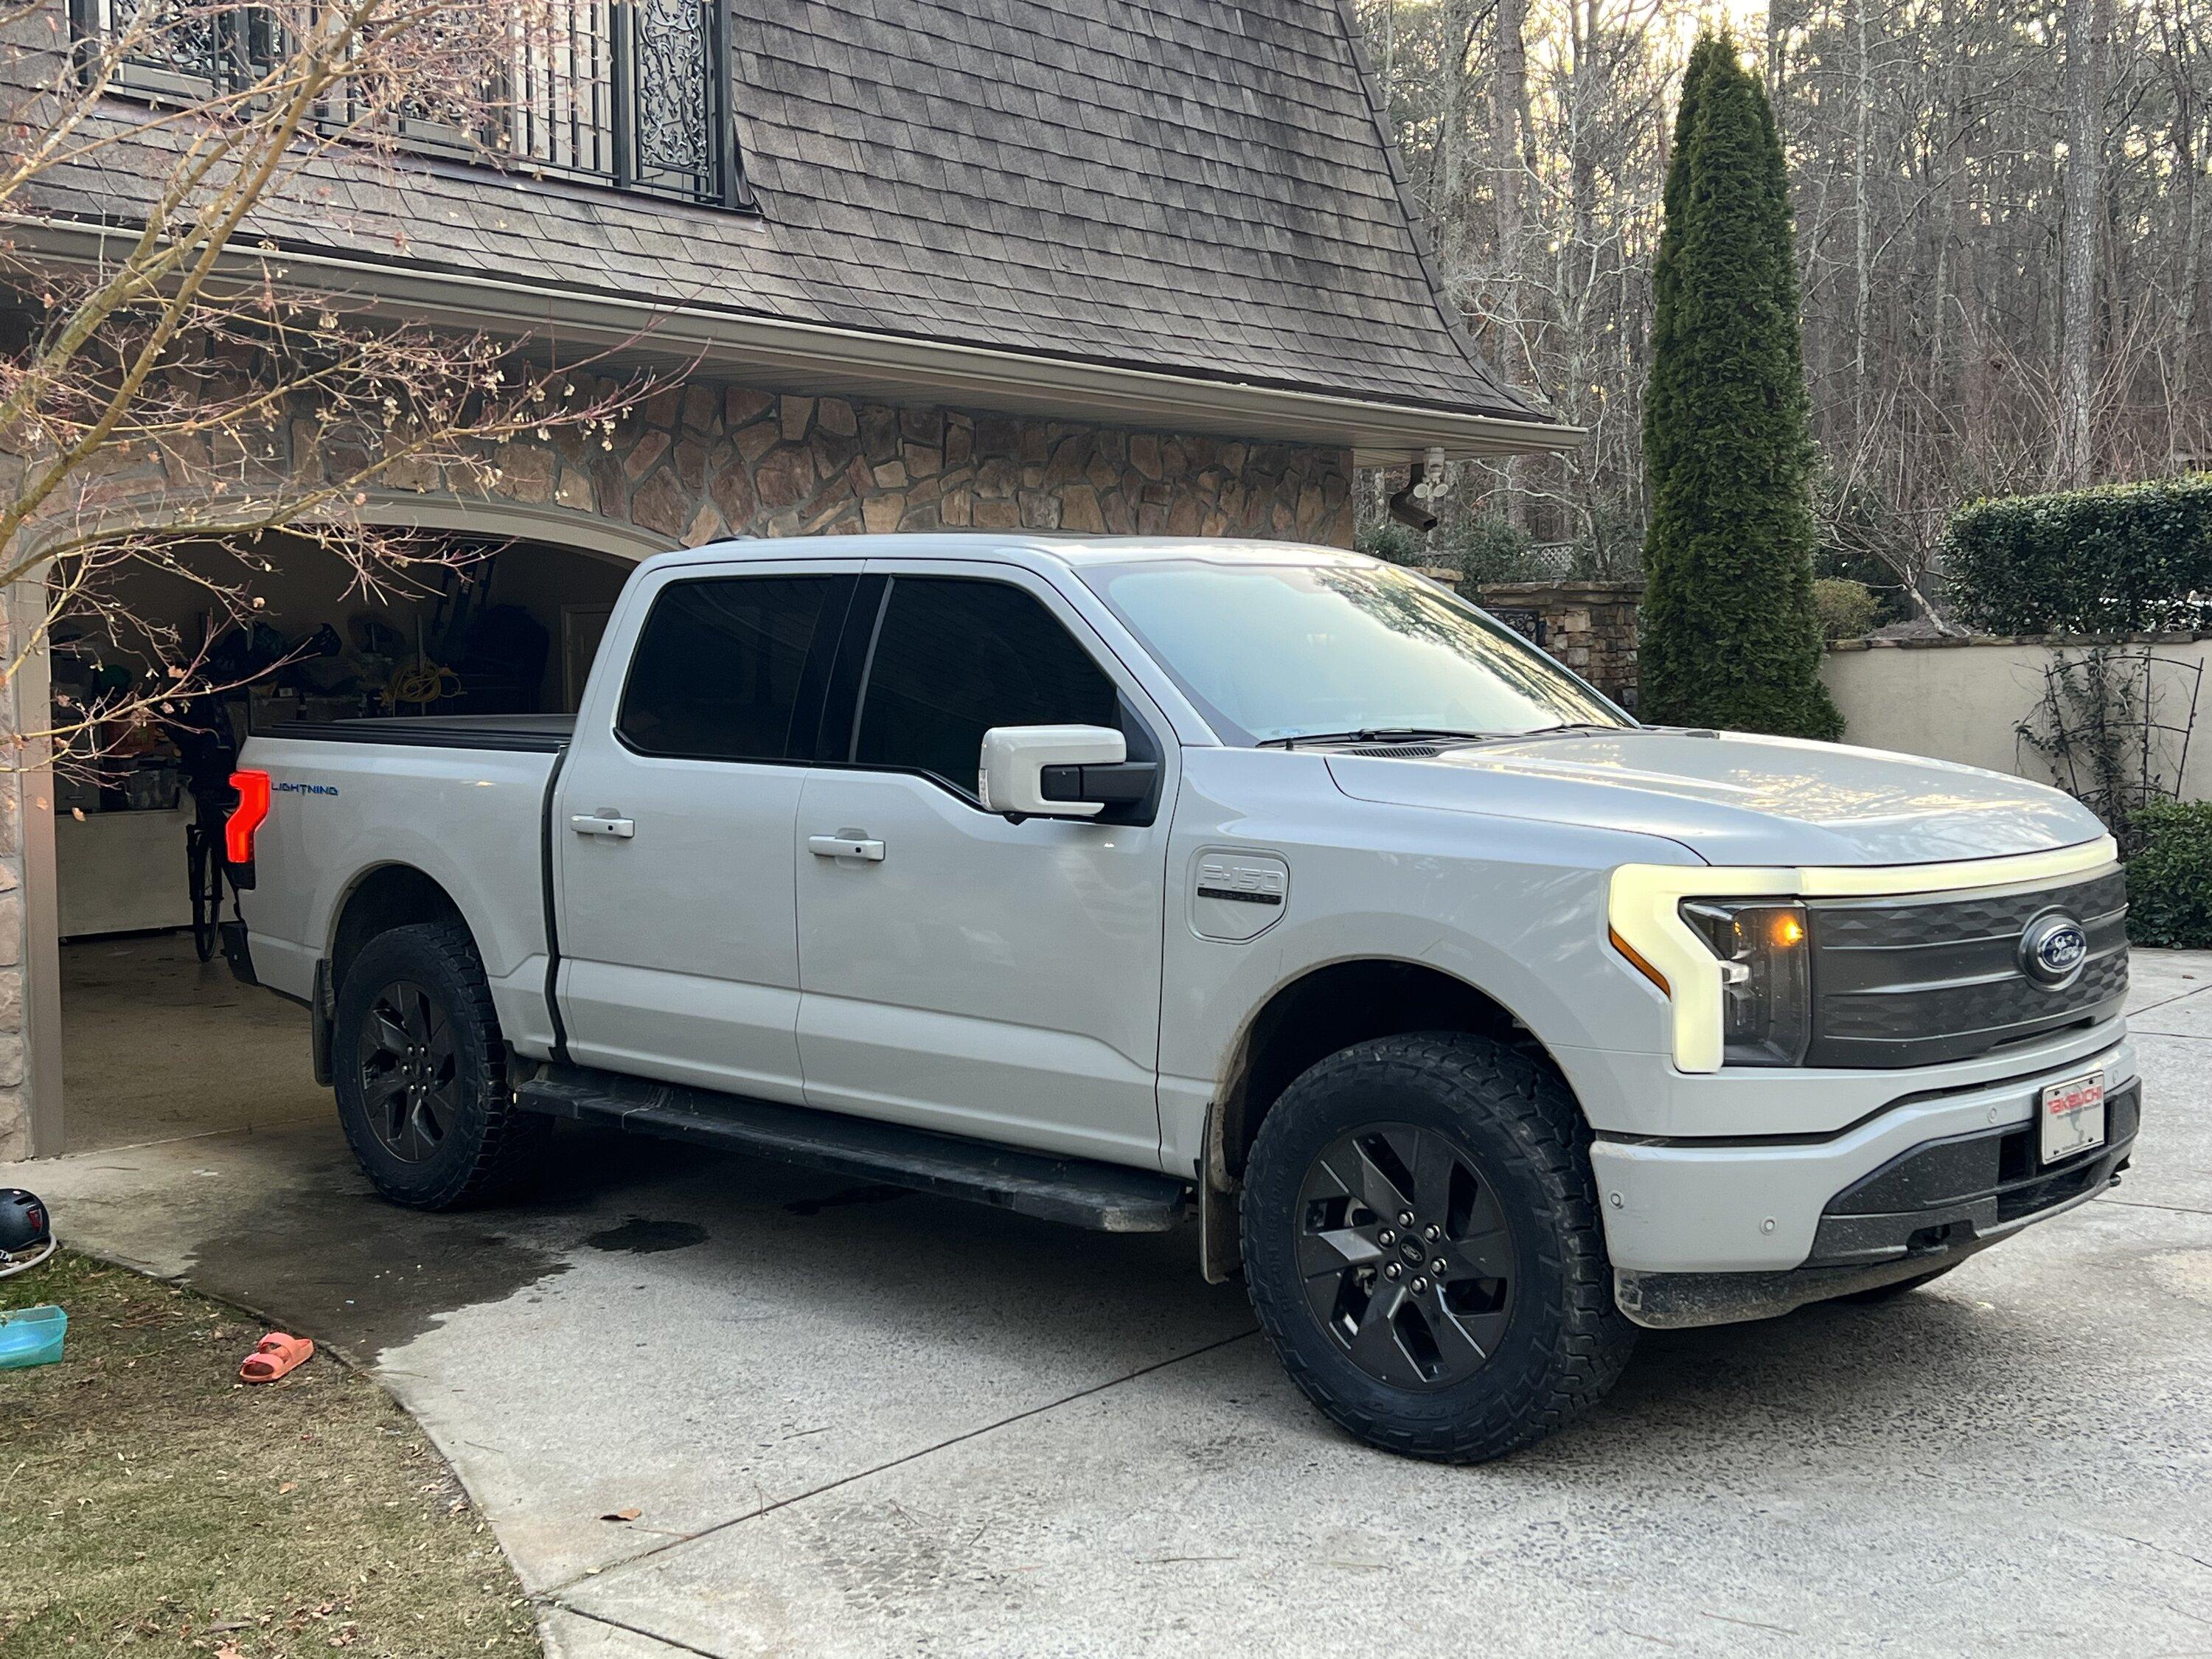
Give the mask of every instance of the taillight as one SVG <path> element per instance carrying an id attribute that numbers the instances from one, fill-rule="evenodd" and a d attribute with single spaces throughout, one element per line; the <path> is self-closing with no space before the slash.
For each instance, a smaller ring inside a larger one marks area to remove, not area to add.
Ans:
<path id="1" fill-rule="evenodd" d="M 237 770 L 231 775 L 229 783 L 239 797 L 225 823 L 225 855 L 233 866 L 249 866 L 252 863 L 255 833 L 269 816 L 272 781 L 269 774 L 260 770 Z"/>

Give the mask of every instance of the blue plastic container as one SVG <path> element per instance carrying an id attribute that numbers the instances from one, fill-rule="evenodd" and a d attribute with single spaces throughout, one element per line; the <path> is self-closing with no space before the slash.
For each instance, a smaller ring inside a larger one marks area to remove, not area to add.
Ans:
<path id="1" fill-rule="evenodd" d="M 10 1312 L 0 1312 L 0 1370 L 28 1368 L 58 1362 L 62 1358 L 68 1315 L 58 1306 L 43 1305 Z"/>

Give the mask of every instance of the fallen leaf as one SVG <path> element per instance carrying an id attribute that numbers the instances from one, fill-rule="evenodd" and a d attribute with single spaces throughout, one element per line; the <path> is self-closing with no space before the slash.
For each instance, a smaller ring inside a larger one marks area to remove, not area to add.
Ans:
<path id="1" fill-rule="evenodd" d="M 299 1483 L 292 1481 L 288 1481 L 281 1484 L 279 1489 L 280 1495 L 288 1494 L 297 1490 Z"/>
<path id="2" fill-rule="evenodd" d="M 604 1521 L 612 1522 L 629 1522 L 640 1517 L 642 1510 L 632 1507 L 604 1514 L 599 1517 Z"/>

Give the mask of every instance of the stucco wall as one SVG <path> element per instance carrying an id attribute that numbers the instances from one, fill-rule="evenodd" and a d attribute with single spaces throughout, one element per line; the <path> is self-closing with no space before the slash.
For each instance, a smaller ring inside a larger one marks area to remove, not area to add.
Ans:
<path id="1" fill-rule="evenodd" d="M 2050 781 L 2039 757 L 2017 737 L 2017 726 L 2032 716 L 2043 699 L 2046 672 L 2062 653 L 2078 658 L 2083 647 L 2018 639 L 1978 639 L 1968 641 L 1853 641 L 1829 649 L 1821 673 L 1846 721 L 1845 742 L 1966 763 Z M 2182 795 L 2190 799 L 2212 799 L 2212 729 L 2190 743 L 2181 778 Z M 2173 636 L 2150 643 L 2160 658 L 2199 667 L 2212 667 L 2212 639 Z M 2162 674 L 2163 698 L 2159 717 L 2186 724 L 2185 681 Z M 2201 716 L 2212 726 L 2212 684 L 2207 684 L 2198 707 Z"/>

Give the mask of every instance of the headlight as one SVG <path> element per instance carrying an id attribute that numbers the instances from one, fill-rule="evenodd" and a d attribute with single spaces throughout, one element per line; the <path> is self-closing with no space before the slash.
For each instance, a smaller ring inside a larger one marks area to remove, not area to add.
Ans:
<path id="1" fill-rule="evenodd" d="M 1810 953 L 1804 908 L 1801 904 L 1775 901 L 1732 902 L 1698 899 L 1681 902 L 1680 915 L 1705 942 L 1721 964 L 1724 1059 L 1728 1064 L 1771 1066 L 1800 1065 L 1808 1045 L 1811 1030 Z"/>

